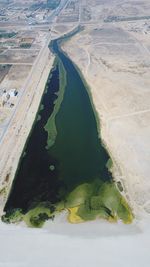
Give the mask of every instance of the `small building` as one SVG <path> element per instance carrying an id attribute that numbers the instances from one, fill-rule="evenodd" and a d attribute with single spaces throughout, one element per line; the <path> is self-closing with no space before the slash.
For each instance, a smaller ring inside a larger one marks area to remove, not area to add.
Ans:
<path id="1" fill-rule="evenodd" d="M 17 96 L 18 92 L 16 89 L 12 89 L 8 91 L 8 94 L 11 96 L 9 97 L 13 97 Z"/>

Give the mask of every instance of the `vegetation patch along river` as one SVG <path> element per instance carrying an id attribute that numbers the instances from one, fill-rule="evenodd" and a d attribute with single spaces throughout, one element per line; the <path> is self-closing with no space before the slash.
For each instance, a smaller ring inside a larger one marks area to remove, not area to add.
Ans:
<path id="1" fill-rule="evenodd" d="M 41 227 L 47 219 L 54 219 L 55 215 L 60 212 L 67 209 L 69 222 L 75 223 L 102 218 L 112 221 L 116 221 L 120 219 L 125 223 L 132 223 L 133 216 L 130 208 L 126 201 L 117 188 L 112 178 L 109 168 L 110 158 L 100 139 L 98 132 L 96 119 L 93 106 L 89 96 L 88 89 L 85 83 L 82 79 L 78 70 L 68 57 L 64 54 L 60 47 L 60 39 L 53 41 L 51 45 L 52 49 L 56 56 L 54 67 L 48 79 L 37 117 L 30 135 L 28 139 L 16 173 L 10 194 L 5 207 L 6 214 L 2 217 L 3 221 L 8 222 L 16 222 L 24 220 L 28 226 L 37 227 Z"/>

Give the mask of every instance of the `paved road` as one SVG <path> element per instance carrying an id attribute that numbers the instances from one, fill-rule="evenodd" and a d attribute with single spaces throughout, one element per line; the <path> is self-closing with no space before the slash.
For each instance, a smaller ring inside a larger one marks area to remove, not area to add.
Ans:
<path id="1" fill-rule="evenodd" d="M 0 62 L 0 65 L 7 65 L 5 64 L 10 65 L 23 65 L 32 66 L 33 64 L 34 63 L 30 63 L 16 62 L 9 62 L 3 61 L 5 62 Z"/>

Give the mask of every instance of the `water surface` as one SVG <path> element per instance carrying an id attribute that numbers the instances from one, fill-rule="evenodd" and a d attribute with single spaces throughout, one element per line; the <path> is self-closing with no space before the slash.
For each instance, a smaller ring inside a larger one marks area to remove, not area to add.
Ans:
<path id="1" fill-rule="evenodd" d="M 80 215 L 85 214 L 85 208 L 90 214 L 94 201 L 99 201 L 98 206 L 94 204 L 94 217 L 96 214 L 95 209 L 103 208 L 103 213 L 113 216 L 110 207 L 105 207 L 104 198 L 102 203 L 100 196 L 104 195 L 104 191 L 108 192 L 108 188 L 104 187 L 102 189 L 102 184 L 110 184 L 112 194 L 115 196 L 116 188 L 112 187 L 112 177 L 106 165 L 109 159 L 109 155 L 103 146 L 99 137 L 95 115 L 87 89 L 76 68 L 69 58 L 65 55 L 59 47 L 57 40 L 52 42 L 52 47 L 53 51 L 57 56 L 57 62 L 50 75 L 47 84 L 41 103 L 41 106 L 29 137 L 14 180 L 10 195 L 5 207 L 5 211 L 9 211 L 17 208 L 21 209 L 24 214 L 34 207 L 42 203 L 50 203 L 56 209 L 58 203 L 64 203 L 62 208 L 69 207 L 74 207 L 75 204 L 68 204 L 78 199 L 82 199 L 81 204 L 86 203 L 86 208 L 82 206 L 82 213 L 80 210 Z M 59 103 L 58 110 L 55 116 L 55 126 L 57 134 L 53 143 L 50 145 L 48 137 L 54 134 L 51 119 L 54 113 L 54 106 Z M 63 96 L 63 100 L 60 101 L 60 95 Z M 77 214 L 78 207 L 73 212 Z M 74 193 L 69 197 L 70 191 Z M 61 92 L 64 85 L 64 93 Z M 98 199 L 92 199 L 93 196 Z"/>

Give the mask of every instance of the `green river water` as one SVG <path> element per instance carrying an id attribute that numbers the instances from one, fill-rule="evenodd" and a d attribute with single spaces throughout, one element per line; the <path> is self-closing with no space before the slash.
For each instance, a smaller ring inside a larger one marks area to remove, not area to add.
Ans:
<path id="1" fill-rule="evenodd" d="M 5 207 L 6 214 L 2 219 L 6 222 L 15 222 L 23 220 L 30 226 L 37 227 L 41 227 L 46 219 L 54 219 L 55 215 L 64 210 L 68 209 L 68 219 L 71 223 L 75 223 L 88 220 L 92 220 L 96 218 L 103 218 L 113 222 L 120 219 L 126 223 L 130 223 L 133 218 L 131 210 L 123 196 L 121 194 L 113 181 L 112 176 L 108 168 L 110 164 L 111 160 L 106 150 L 101 141 L 98 131 L 98 127 L 94 109 L 88 89 L 81 76 L 80 73 L 70 59 L 64 54 L 60 48 L 60 39 L 52 42 L 51 47 L 56 56 L 55 65 L 49 77 L 39 110 L 38 115 L 32 129 L 19 164 L 9 197 Z"/>

